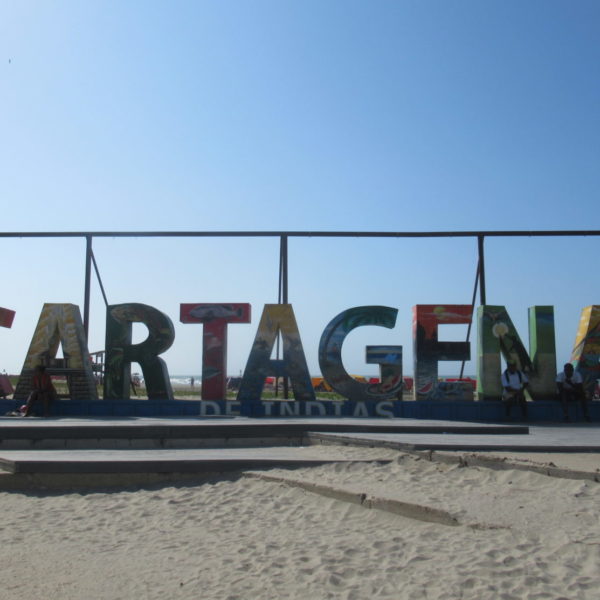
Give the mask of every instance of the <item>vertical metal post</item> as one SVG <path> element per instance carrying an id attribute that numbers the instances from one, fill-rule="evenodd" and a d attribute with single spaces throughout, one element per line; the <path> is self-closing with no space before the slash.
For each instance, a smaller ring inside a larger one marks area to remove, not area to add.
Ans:
<path id="1" fill-rule="evenodd" d="M 282 290 L 283 268 L 283 243 L 281 239 L 280 240 L 279 265 L 278 274 L 278 304 L 282 304 Z M 276 345 L 276 359 L 279 360 L 280 356 L 280 343 L 279 336 L 277 336 Z M 278 398 L 279 396 L 279 377 L 275 377 L 275 397 Z"/>
<path id="2" fill-rule="evenodd" d="M 92 260 L 92 235 L 86 235 L 86 252 L 85 281 L 84 304 L 83 325 L 86 338 L 87 340 L 89 336 L 89 323 L 90 301 L 91 276 Z"/>
<path id="3" fill-rule="evenodd" d="M 287 304 L 288 302 L 288 236 L 282 235 L 280 238 L 280 303 Z M 288 377 L 283 377 L 283 396 L 286 401 L 289 397 Z M 278 343 L 279 341 L 279 335 L 278 337 Z M 279 359 L 279 354 L 277 356 Z"/>
<path id="4" fill-rule="evenodd" d="M 281 239 L 281 256 L 282 282 L 282 303 L 287 305 L 288 301 L 288 236 L 282 234 Z"/>
<path id="5" fill-rule="evenodd" d="M 477 291 L 479 281 L 480 271 L 480 264 L 478 260 L 476 272 L 476 276 L 473 291 L 471 305 L 471 320 L 468 325 L 466 338 L 466 342 L 469 342 L 470 336 L 474 315 L 474 310 L 476 301 Z M 463 360 L 461 366 L 460 372 L 459 379 L 463 378 L 465 364 L 466 360 Z"/>
<path id="6" fill-rule="evenodd" d="M 484 252 L 484 236 L 480 234 L 478 237 L 478 244 L 479 266 L 479 276 L 480 298 L 480 304 L 485 306 L 486 302 L 485 273 Z"/>
<path id="7" fill-rule="evenodd" d="M 279 260 L 278 279 L 278 301 L 277 299 L 278 304 L 282 304 L 282 283 L 283 265 L 282 252 L 281 241 L 280 244 Z"/>

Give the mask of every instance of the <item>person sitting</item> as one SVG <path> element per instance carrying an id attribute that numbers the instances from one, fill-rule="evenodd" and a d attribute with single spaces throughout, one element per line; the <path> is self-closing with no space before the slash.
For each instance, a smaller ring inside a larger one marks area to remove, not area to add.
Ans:
<path id="1" fill-rule="evenodd" d="M 37 402 L 41 402 L 43 406 L 43 411 L 44 417 L 49 417 L 49 407 L 51 402 L 56 399 L 56 392 L 50 376 L 46 371 L 44 365 L 39 365 L 35 367 L 33 378 L 33 388 L 28 398 L 25 409 L 24 416 L 30 416 L 33 405 Z"/>
<path id="2" fill-rule="evenodd" d="M 510 418 L 511 408 L 513 404 L 518 403 L 521 408 L 523 419 L 527 419 L 528 415 L 527 404 L 526 398 L 524 392 L 528 385 L 528 378 L 522 371 L 518 370 L 515 360 L 507 360 L 507 368 L 503 373 L 501 377 L 503 392 L 502 398 L 506 406 L 506 416 Z"/>
<path id="3" fill-rule="evenodd" d="M 559 373 L 556 378 L 557 391 L 562 408 L 565 421 L 569 421 L 568 402 L 580 402 L 585 420 L 590 421 L 588 409 L 587 399 L 583 385 L 583 380 L 581 374 L 575 371 L 572 363 L 565 363 L 563 372 Z"/>

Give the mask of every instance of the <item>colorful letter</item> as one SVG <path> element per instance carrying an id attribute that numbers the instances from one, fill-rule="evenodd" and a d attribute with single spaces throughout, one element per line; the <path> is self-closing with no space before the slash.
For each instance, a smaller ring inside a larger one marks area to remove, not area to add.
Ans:
<path id="1" fill-rule="evenodd" d="M 583 308 L 580 320 L 574 348 L 571 355 L 571 361 L 578 372 L 580 372 L 584 380 L 584 385 L 588 393 L 593 393 L 597 382 L 600 377 L 600 305 L 593 305 Z"/>
<path id="2" fill-rule="evenodd" d="M 477 391 L 480 400 L 491 400 L 498 399 L 502 396 L 501 375 L 501 358 L 515 360 L 519 369 L 526 373 L 529 379 L 529 393 L 533 399 L 547 399 L 553 397 L 555 393 L 556 361 L 554 315 L 553 306 L 539 306 L 531 307 L 528 314 L 529 320 L 530 354 L 526 350 L 504 306 L 485 305 L 478 308 L 478 338 Z"/>
<path id="3" fill-rule="evenodd" d="M 443 391 L 443 387 L 438 390 L 438 361 L 458 361 L 470 359 L 470 343 L 463 342 L 438 341 L 438 326 L 442 324 L 467 324 L 471 322 L 472 316 L 472 310 L 470 305 L 415 305 L 413 309 L 413 353 L 415 382 L 414 387 L 414 393 L 415 399 L 424 399 L 433 396 L 441 400 L 440 395 Z"/>
<path id="4" fill-rule="evenodd" d="M 314 401 L 315 397 L 299 333 L 291 304 L 267 304 L 264 308 L 255 339 L 250 353 L 237 397 L 238 401 L 247 402 L 256 402 L 260 400 L 266 376 L 290 377 L 295 400 Z M 283 344 L 283 360 L 270 359 L 278 334 L 281 333 Z"/>
<path id="5" fill-rule="evenodd" d="M 396 321 L 397 309 L 384 306 L 363 306 L 345 310 L 334 318 L 327 326 L 322 334 L 319 346 L 319 362 L 323 376 L 332 388 L 345 397 L 357 401 L 387 399 L 398 395 L 402 388 L 402 346 L 367 346 L 366 359 L 368 363 L 381 365 L 381 383 L 373 385 L 359 382 L 348 374 L 342 363 L 342 345 L 349 332 L 359 326 L 372 325 L 393 328 Z"/>
<path id="6" fill-rule="evenodd" d="M 369 397 L 375 397 L 379 400 L 395 397 L 401 398 L 403 388 L 402 369 L 402 346 L 366 346 L 366 362 L 369 364 L 379 364 L 380 368 L 380 383 L 373 386 L 369 385 Z"/>
<path id="7" fill-rule="evenodd" d="M 104 388 L 104 399 L 130 399 L 131 363 L 138 362 L 142 370 L 149 399 L 172 400 L 173 396 L 167 367 L 165 363 L 158 355 L 164 352 L 172 345 L 175 335 L 173 325 L 169 317 L 151 306 L 135 303 L 107 306 L 106 337 L 106 354 Z M 141 322 L 147 326 L 149 333 L 148 338 L 140 344 L 132 344 L 132 322 Z"/>
<path id="8" fill-rule="evenodd" d="M 226 398 L 227 356 L 227 323 L 250 323 L 251 305 L 246 303 L 230 304 L 223 303 L 221 304 L 203 303 L 201 304 L 180 304 L 180 322 L 185 323 L 203 323 L 202 385 L 201 396 L 203 400 L 220 400 Z"/>
<path id="9" fill-rule="evenodd" d="M 97 399 L 97 393 L 85 334 L 80 313 L 78 306 L 71 304 L 56 304 L 44 303 L 28 352 L 15 393 L 15 398 L 22 399 L 26 398 L 30 390 L 32 373 L 35 366 L 42 364 L 52 369 L 60 344 L 63 354 L 62 367 L 55 366 L 55 368 L 70 369 L 68 380 L 71 396 L 77 395 L 79 399 Z"/>

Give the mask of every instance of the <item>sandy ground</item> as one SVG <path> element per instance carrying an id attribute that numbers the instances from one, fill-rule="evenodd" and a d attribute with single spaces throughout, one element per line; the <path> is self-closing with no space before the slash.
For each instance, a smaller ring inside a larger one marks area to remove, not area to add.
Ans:
<path id="1" fill-rule="evenodd" d="M 297 470 L 275 469 L 259 473 L 274 480 L 247 475 L 195 484 L 72 493 L 0 492 L 3 514 L 0 532 L 0 560 L 4 570 L 0 592 L 1 599 L 59 598 L 64 599 L 198 598 L 223 600 L 264 598 L 433 599 L 597 599 L 600 582 L 600 484 L 594 481 L 551 477 L 526 470 L 498 470 L 441 463 L 390 450 L 367 449 L 376 457 L 391 459 L 391 463 L 339 463 Z M 413 518 L 330 497 L 302 488 L 311 484 L 364 498 L 385 498 L 415 509 Z M 446 524 L 427 522 L 427 508 L 450 516 Z M 344 448 L 346 458 L 365 456 L 365 449 Z"/>

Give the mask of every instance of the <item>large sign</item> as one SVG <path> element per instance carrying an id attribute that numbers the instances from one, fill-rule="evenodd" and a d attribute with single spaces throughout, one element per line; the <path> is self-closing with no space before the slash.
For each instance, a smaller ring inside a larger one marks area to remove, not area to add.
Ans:
<path id="1" fill-rule="evenodd" d="M 529 351 L 525 347 L 504 306 L 484 305 L 477 310 L 477 389 L 479 400 L 500 398 L 501 358 L 515 360 L 519 368 L 528 374 L 532 399 L 546 399 L 554 395 L 556 371 L 554 312 L 552 306 L 536 306 L 529 309 Z M 167 364 L 160 356 L 175 342 L 175 331 L 170 317 L 153 307 L 138 302 L 107 306 L 104 399 L 130 399 L 131 363 L 137 362 L 142 370 L 149 399 L 173 400 Z M 342 347 L 347 334 L 359 326 L 395 327 L 398 309 L 384 306 L 361 306 L 347 309 L 332 319 L 320 337 L 318 357 L 323 377 L 334 390 L 360 407 L 374 402 L 385 412 L 402 393 L 402 345 L 372 345 L 365 348 L 365 363 L 380 365 L 380 381 L 375 384 L 358 381 L 346 372 L 342 359 Z M 327 410 L 315 397 L 298 326 L 291 304 L 266 304 L 262 312 L 236 400 L 240 404 L 260 402 L 266 377 L 289 378 L 297 404 L 306 412 Z M 413 313 L 414 400 L 459 400 L 472 397 L 472 391 L 461 383 L 438 382 L 439 361 L 470 360 L 470 343 L 439 340 L 439 325 L 472 322 L 471 305 L 415 305 Z M 207 402 L 226 399 L 227 334 L 229 325 L 251 322 L 251 306 L 246 303 L 200 303 L 179 305 L 181 323 L 202 325 L 203 329 L 200 358 L 202 377 L 202 399 Z M 76 368 L 91 390 L 95 390 L 89 356 L 78 307 L 71 304 L 44 304 L 21 374 L 25 377 L 36 364 L 56 357 L 59 344 L 72 367 Z M 583 308 L 571 361 L 584 378 L 586 387 L 591 391 L 600 377 L 600 305 Z M 148 327 L 148 338 L 140 344 L 132 344 L 132 325 L 137 321 Z M 277 339 L 282 339 L 282 359 L 271 359 Z"/>

